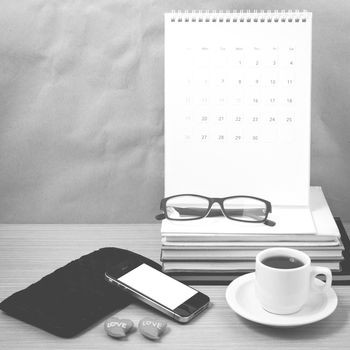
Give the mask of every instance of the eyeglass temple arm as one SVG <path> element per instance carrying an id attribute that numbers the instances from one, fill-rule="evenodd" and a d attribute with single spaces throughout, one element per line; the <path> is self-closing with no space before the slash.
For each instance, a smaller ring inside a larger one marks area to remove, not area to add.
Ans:
<path id="1" fill-rule="evenodd" d="M 251 208 L 250 207 L 249 212 L 245 209 L 225 209 L 225 212 L 230 215 L 243 215 L 243 213 L 249 216 L 256 218 L 259 213 L 260 213 L 262 209 L 260 208 Z M 201 208 L 187 208 L 173 207 L 179 214 L 184 215 L 197 215 L 197 216 L 203 213 L 203 209 Z M 211 209 L 207 216 L 208 217 L 222 216 L 222 212 L 221 209 Z"/>
<path id="2" fill-rule="evenodd" d="M 265 225 L 270 226 L 272 227 L 276 225 L 276 222 L 275 222 L 271 220 L 266 219 L 266 221 L 264 223 Z"/>
<path id="3" fill-rule="evenodd" d="M 162 220 L 166 218 L 165 213 L 161 213 L 155 216 L 156 221 L 157 220 Z"/>
<path id="4" fill-rule="evenodd" d="M 241 215 L 244 213 L 248 216 L 253 218 L 258 219 L 257 215 L 253 215 L 255 213 L 251 211 L 256 211 L 258 214 L 261 210 L 261 208 L 251 208 L 248 213 L 246 210 L 240 209 L 228 209 L 224 210 L 229 214 L 233 215 L 231 214 Z M 181 215 L 197 215 L 202 213 L 204 209 L 198 208 L 184 208 L 174 207 L 179 213 Z M 207 216 L 208 217 L 222 216 L 222 214 L 221 209 L 211 209 Z M 276 223 L 274 221 L 266 219 L 264 223 L 266 225 L 271 226 L 275 226 Z M 160 213 L 162 214 L 158 214 L 155 218 L 158 220 L 162 220 L 166 218 L 165 213 Z"/>

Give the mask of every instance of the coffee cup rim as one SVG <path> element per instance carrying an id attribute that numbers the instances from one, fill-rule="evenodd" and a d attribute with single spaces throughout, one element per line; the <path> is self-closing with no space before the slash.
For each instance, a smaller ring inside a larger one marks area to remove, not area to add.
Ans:
<path id="1" fill-rule="evenodd" d="M 268 269 L 276 270 L 286 272 L 286 273 L 301 270 L 307 267 L 311 264 L 311 260 L 309 256 L 305 253 L 299 250 L 293 249 L 294 248 L 280 247 L 272 247 L 274 248 L 270 248 L 263 250 L 257 254 L 256 259 L 256 263 L 258 263 Z M 299 267 L 289 269 L 285 269 L 277 268 L 265 265 L 262 261 L 265 258 L 272 256 L 276 256 L 277 254 L 282 255 L 282 254 L 286 255 L 290 255 L 299 259 L 303 262 L 303 265 Z"/>

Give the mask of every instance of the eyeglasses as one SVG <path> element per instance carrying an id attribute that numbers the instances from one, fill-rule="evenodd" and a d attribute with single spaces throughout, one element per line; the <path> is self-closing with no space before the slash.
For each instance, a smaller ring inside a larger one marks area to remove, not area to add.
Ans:
<path id="1" fill-rule="evenodd" d="M 270 202 L 260 198 L 249 196 L 233 196 L 221 198 L 213 198 L 192 194 L 182 194 L 168 197 L 161 200 L 160 210 L 164 212 L 154 217 L 158 220 L 168 219 L 178 221 L 198 220 L 207 217 L 224 216 L 229 219 L 242 222 L 255 223 L 263 223 L 269 226 L 274 226 L 275 222 L 267 219 L 268 215 L 272 212 L 272 207 Z M 212 209 L 213 203 L 218 203 L 220 209 Z"/>

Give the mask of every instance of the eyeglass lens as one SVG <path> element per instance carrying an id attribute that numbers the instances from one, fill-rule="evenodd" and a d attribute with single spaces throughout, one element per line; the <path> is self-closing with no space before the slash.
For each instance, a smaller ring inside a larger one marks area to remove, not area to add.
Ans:
<path id="1" fill-rule="evenodd" d="M 166 210 L 168 218 L 173 219 L 181 220 L 182 219 L 186 220 L 200 218 L 205 216 L 208 210 L 209 204 L 209 200 L 201 197 L 193 196 L 189 196 L 179 196 L 168 199 L 166 203 Z"/>
<path id="2" fill-rule="evenodd" d="M 237 197 L 233 198 L 229 198 L 224 200 L 223 204 L 226 215 L 231 218 L 245 221 L 250 222 L 263 221 L 266 217 L 266 204 L 262 201 L 253 198 L 241 197 Z"/>

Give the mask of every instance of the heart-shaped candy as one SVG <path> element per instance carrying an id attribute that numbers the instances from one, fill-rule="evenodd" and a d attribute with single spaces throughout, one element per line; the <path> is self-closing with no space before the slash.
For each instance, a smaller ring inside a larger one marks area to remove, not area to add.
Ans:
<path id="1" fill-rule="evenodd" d="M 139 330 L 143 336 L 152 340 L 156 340 L 161 338 L 160 337 L 164 332 L 168 324 L 164 321 L 147 317 L 140 320 L 140 321 L 138 326 Z"/>
<path id="2" fill-rule="evenodd" d="M 106 333 L 110 336 L 116 338 L 121 338 L 125 337 L 128 332 L 132 329 L 133 325 L 134 325 L 132 321 L 128 319 L 119 319 L 116 317 L 111 317 L 105 321 L 104 326 Z"/>

